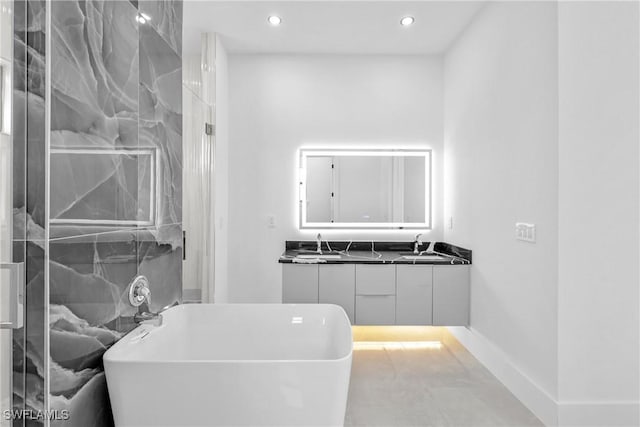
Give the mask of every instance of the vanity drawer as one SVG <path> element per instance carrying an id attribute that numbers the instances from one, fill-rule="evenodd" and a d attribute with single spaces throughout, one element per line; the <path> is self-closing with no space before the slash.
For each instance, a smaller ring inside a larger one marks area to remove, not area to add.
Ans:
<path id="1" fill-rule="evenodd" d="M 395 265 L 368 265 L 358 264 L 356 267 L 356 295 L 396 295 Z"/>
<path id="2" fill-rule="evenodd" d="M 395 325 L 395 314 L 396 297 L 392 295 L 356 295 L 356 325 Z"/>

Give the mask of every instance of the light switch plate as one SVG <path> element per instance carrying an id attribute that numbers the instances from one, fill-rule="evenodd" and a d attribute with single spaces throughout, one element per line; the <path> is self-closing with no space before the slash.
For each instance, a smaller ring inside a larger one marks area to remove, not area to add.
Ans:
<path id="1" fill-rule="evenodd" d="M 535 224 L 518 222 L 515 226 L 516 240 L 534 243 L 536 242 L 536 228 Z"/>

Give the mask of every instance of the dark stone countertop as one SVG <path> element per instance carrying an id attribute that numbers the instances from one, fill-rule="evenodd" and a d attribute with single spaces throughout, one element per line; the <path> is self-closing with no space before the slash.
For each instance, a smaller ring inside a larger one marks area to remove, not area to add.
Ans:
<path id="1" fill-rule="evenodd" d="M 340 259 L 319 259 L 313 258 L 316 253 L 317 241 L 286 241 L 285 252 L 279 257 L 279 263 L 289 263 L 366 264 L 416 264 L 453 265 L 472 264 L 472 251 L 443 242 L 437 242 L 434 246 L 434 253 L 442 256 L 439 258 L 429 257 L 417 259 L 407 259 L 403 256 L 414 256 L 414 242 L 331 241 L 322 241 L 322 255 L 339 255 Z M 427 250 L 429 242 L 419 245 L 419 251 L 423 252 Z M 303 259 L 297 257 L 300 255 L 312 258 Z"/>

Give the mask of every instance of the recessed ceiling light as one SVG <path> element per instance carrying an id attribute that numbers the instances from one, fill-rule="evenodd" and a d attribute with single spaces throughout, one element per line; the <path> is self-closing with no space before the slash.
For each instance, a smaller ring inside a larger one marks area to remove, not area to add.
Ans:
<path id="1" fill-rule="evenodd" d="M 280 25 L 282 21 L 282 20 L 279 16 L 273 15 L 268 17 L 268 21 L 271 25 L 276 26 Z"/>
<path id="2" fill-rule="evenodd" d="M 410 16 L 406 16 L 401 19 L 400 24 L 403 26 L 408 26 L 412 25 L 415 21 L 414 17 Z"/>

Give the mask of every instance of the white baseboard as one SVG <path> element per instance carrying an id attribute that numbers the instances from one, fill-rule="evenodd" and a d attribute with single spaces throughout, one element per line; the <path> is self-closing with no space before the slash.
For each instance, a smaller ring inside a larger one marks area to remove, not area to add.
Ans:
<path id="1" fill-rule="evenodd" d="M 640 425 L 640 402 L 559 402 L 558 407 L 559 422 L 561 426 L 583 426 L 636 427 Z"/>
<path id="2" fill-rule="evenodd" d="M 559 402 L 555 399 L 512 364 L 504 353 L 481 334 L 471 328 L 459 327 L 448 327 L 449 330 L 463 346 L 487 368 L 495 376 L 530 410 L 547 426 L 556 426 L 567 427 L 571 426 L 590 427 L 600 426 L 615 427 L 636 427 L 640 425 L 640 402 L 627 401 L 619 402 Z"/>
<path id="3" fill-rule="evenodd" d="M 478 332 L 466 327 L 448 327 L 449 331 L 455 336 L 458 341 L 496 377 L 530 410 L 547 426 L 558 426 L 558 406 L 554 398 L 541 388 L 512 364 L 503 352 Z"/>

